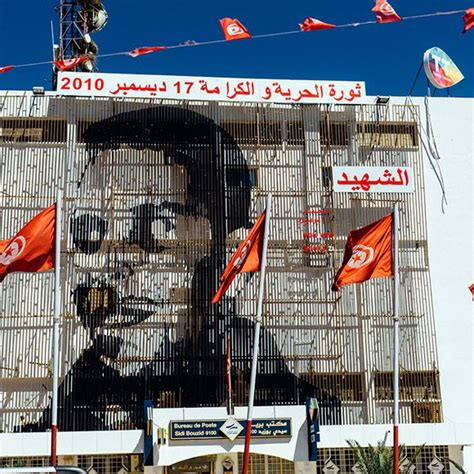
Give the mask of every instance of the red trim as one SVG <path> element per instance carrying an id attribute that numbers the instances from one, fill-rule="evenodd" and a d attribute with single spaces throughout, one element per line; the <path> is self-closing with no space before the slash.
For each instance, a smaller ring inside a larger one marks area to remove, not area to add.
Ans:
<path id="1" fill-rule="evenodd" d="M 56 467 L 57 463 L 57 425 L 52 425 L 51 436 L 51 465 Z"/>
<path id="2" fill-rule="evenodd" d="M 394 447 L 394 474 L 398 474 L 399 472 L 399 433 L 398 429 L 399 429 L 398 425 L 394 425 L 393 441 Z"/>
<path id="3" fill-rule="evenodd" d="M 248 421 L 247 419 L 247 424 L 245 442 L 245 448 L 244 452 L 243 463 L 242 474 L 247 474 L 248 472 L 248 466 L 250 450 L 251 428 L 252 430 L 252 421 L 250 418 Z"/>

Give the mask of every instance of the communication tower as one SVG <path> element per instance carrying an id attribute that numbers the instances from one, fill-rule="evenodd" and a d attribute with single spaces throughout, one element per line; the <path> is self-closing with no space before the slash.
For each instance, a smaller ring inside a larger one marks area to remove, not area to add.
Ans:
<path id="1" fill-rule="evenodd" d="M 70 70 L 75 71 L 92 72 L 97 71 L 97 61 L 98 47 L 89 34 L 97 32 L 106 26 L 108 19 L 108 15 L 101 1 L 102 0 L 60 0 L 59 12 L 60 18 L 60 42 L 57 54 L 57 59 L 63 60 L 87 56 L 88 60 Z"/>

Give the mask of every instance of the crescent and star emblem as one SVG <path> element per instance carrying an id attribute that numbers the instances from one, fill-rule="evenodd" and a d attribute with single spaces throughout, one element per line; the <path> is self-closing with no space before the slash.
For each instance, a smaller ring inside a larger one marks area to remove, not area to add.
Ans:
<path id="1" fill-rule="evenodd" d="M 22 236 L 17 236 L 8 245 L 0 256 L 0 264 L 4 265 L 8 265 L 14 261 L 23 251 L 26 245 L 26 239 Z"/>
<path id="2" fill-rule="evenodd" d="M 352 250 L 352 255 L 350 259 L 347 264 L 350 268 L 360 268 L 365 266 L 372 262 L 374 258 L 375 253 L 373 248 L 368 246 L 360 245 L 355 245 Z"/>

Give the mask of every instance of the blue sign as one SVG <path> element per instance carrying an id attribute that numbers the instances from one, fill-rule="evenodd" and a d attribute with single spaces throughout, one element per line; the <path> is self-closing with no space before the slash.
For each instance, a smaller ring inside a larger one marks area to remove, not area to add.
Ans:
<path id="1" fill-rule="evenodd" d="M 189 420 L 187 421 L 171 421 L 169 426 L 170 440 L 192 440 L 215 439 L 227 439 L 221 428 L 227 420 Z M 290 417 L 282 419 L 256 419 L 252 421 L 252 427 L 251 436 L 259 438 L 286 438 L 292 436 L 291 421 Z M 246 433 L 246 420 L 238 420 L 244 428 L 237 438 L 244 438 Z"/>
<path id="2" fill-rule="evenodd" d="M 317 448 L 317 444 L 320 440 L 319 412 L 319 407 L 318 402 L 316 398 L 307 397 L 306 400 L 307 417 L 308 435 L 308 443 L 309 461 L 318 461 Z"/>

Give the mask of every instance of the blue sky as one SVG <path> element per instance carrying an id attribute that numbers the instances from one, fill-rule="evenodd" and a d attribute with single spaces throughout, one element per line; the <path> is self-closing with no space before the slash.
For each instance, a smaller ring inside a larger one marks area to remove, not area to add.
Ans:
<path id="1" fill-rule="evenodd" d="M 99 71 L 104 72 L 216 76 L 232 77 L 334 80 L 360 80 L 366 82 L 367 93 L 371 95 L 406 95 L 411 87 L 426 49 L 437 46 L 445 50 L 465 75 L 464 81 L 451 89 L 451 96 L 474 97 L 474 29 L 464 35 L 460 34 L 463 28 L 462 13 L 383 25 L 372 25 L 234 42 L 164 51 L 133 59 L 126 56 L 99 59 Z M 223 38 L 218 19 L 224 17 L 238 18 L 253 35 L 298 29 L 298 23 L 308 16 L 337 24 L 372 20 L 376 17 L 370 10 L 374 4 L 374 0 L 295 0 L 284 2 L 280 0 L 241 0 L 237 2 L 206 0 L 195 1 L 187 0 L 102 0 L 109 14 L 109 23 L 102 31 L 92 35 L 102 54 L 131 50 L 139 46 L 174 45 L 188 40 L 205 41 Z M 60 0 L 0 0 L 0 66 L 36 62 L 51 59 L 50 20 L 54 21 L 56 36 L 59 30 L 59 16 L 54 9 Z M 28 90 L 36 84 L 51 88 L 50 67 L 46 65 L 27 68 L 18 68 L 0 75 L 0 90 Z M 474 0 L 391 0 L 391 4 L 401 17 L 439 11 L 462 10 L 474 6 Z M 421 75 L 413 95 L 425 95 L 427 88 L 426 79 Z M 436 95 L 446 95 L 442 90 Z"/>

